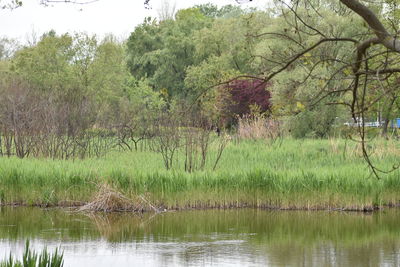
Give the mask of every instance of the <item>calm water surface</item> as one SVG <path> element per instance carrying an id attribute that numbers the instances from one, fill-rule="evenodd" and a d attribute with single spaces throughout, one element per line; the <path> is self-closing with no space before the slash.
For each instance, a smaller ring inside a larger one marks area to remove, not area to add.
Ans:
<path id="1" fill-rule="evenodd" d="M 6 208 L 0 208 L 0 259 L 4 259 L 11 252 L 16 255 L 21 255 L 26 239 L 30 239 L 35 249 L 40 250 L 46 245 L 51 251 L 56 247 L 60 247 L 64 252 L 66 266 L 201 266 L 400 266 L 400 210 L 388 210 L 370 214 L 335 212 L 301 212 L 246 210 L 224 210 L 172 212 L 156 215 L 146 214 L 142 217 L 129 214 L 106 214 L 86 215 L 57 209 L 47 210 L 32 208 Z"/>

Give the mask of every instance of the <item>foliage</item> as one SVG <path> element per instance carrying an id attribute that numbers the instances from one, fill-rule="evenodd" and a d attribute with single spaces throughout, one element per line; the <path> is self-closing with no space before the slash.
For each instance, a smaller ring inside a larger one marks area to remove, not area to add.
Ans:
<path id="1" fill-rule="evenodd" d="M 271 106 L 270 98 L 271 98 L 270 92 L 266 90 L 267 84 L 260 80 L 253 79 L 249 80 L 248 79 L 244 80 L 235 80 L 231 82 L 227 85 L 230 94 L 232 98 L 232 103 L 229 109 L 230 109 L 233 114 L 240 116 L 250 114 L 254 111 L 258 111 L 260 113 L 264 113 L 270 110 Z"/>
<path id="2" fill-rule="evenodd" d="M 1 80 L 0 97 L 5 104 L 0 109 L 0 146 L 5 149 L 5 154 L 9 156 L 14 153 L 20 157 L 31 156 L 42 156 L 56 158 L 83 157 L 91 155 L 101 155 L 112 146 L 111 139 L 100 138 L 111 134 L 96 133 L 93 129 L 100 125 L 111 128 L 109 125 L 105 126 L 108 108 L 120 98 L 124 97 L 126 81 L 130 78 L 125 63 L 124 48 L 111 35 L 99 43 L 95 36 L 89 36 L 85 34 L 76 34 L 72 36 L 66 34 L 59 36 L 53 31 L 44 35 L 36 45 L 19 50 L 5 67 L 7 68 Z"/>
<path id="3" fill-rule="evenodd" d="M 169 96 L 184 96 L 188 94 L 185 90 L 183 84 L 186 68 L 194 63 L 194 43 L 191 37 L 192 33 L 206 25 L 209 21 L 196 9 L 188 9 L 177 12 L 175 20 L 166 20 L 159 23 L 149 18 L 141 25 L 136 28 L 129 38 L 127 43 L 128 59 L 127 64 L 132 74 L 139 79 L 148 78 L 152 87 L 159 91 L 166 90 Z"/>
<path id="4" fill-rule="evenodd" d="M 219 8 L 216 5 L 209 3 L 205 4 L 197 5 L 194 7 L 196 8 L 203 14 L 208 17 L 213 18 L 220 18 L 237 17 L 243 14 L 245 11 L 238 6 L 228 5 Z"/>
<path id="5" fill-rule="evenodd" d="M 337 107 L 333 106 L 328 106 L 321 104 L 311 110 L 305 110 L 295 116 L 291 117 L 289 121 L 287 126 L 292 136 L 296 138 L 303 138 L 307 137 L 312 138 L 324 138 L 328 137 L 331 132 L 334 125 L 337 113 Z"/>

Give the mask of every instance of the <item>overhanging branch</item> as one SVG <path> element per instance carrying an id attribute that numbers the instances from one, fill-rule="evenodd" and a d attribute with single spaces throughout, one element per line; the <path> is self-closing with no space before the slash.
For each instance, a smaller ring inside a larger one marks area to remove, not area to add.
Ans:
<path id="1" fill-rule="evenodd" d="M 352 10 L 364 19 L 364 20 L 374 32 L 378 39 L 380 43 L 382 43 L 385 47 L 389 49 L 400 53 L 400 41 L 391 35 L 389 33 L 373 11 L 358 1 L 356 0 L 340 0 L 341 4 L 342 3 Z"/>
<path id="2" fill-rule="evenodd" d="M 343 41 L 348 42 L 352 42 L 356 44 L 359 42 L 351 38 L 325 38 L 327 39 L 322 39 L 317 42 L 313 45 L 297 54 L 289 60 L 287 61 L 285 65 L 280 68 L 276 71 L 273 72 L 264 79 L 267 83 L 269 81 L 281 72 L 287 69 L 290 65 L 296 61 L 301 57 L 307 53 L 311 51 L 320 45 L 327 42 L 338 42 Z"/>

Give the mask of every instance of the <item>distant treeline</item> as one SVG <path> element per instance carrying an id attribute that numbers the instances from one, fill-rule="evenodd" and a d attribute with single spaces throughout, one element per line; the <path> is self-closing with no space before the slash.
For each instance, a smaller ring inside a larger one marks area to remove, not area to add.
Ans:
<path id="1" fill-rule="evenodd" d="M 67 159 L 76 157 L 99 156 L 113 148 L 135 150 L 140 141 L 160 138 L 174 127 L 182 133 L 183 128 L 195 128 L 207 131 L 238 127 L 238 118 L 253 116 L 281 120 L 290 134 L 296 137 L 327 137 L 338 119 L 350 117 L 341 106 L 327 104 L 347 102 L 348 98 L 345 93 L 328 93 L 338 91 L 347 86 L 348 66 L 351 66 L 353 46 L 344 44 L 333 47 L 331 43 L 324 44 L 298 58 L 297 62 L 292 62 L 286 72 L 279 73 L 273 80 L 266 82 L 265 73 L 278 69 L 290 59 L 295 52 L 314 42 L 313 36 L 306 25 L 316 25 L 316 18 L 304 16 L 303 25 L 292 26 L 297 17 L 286 9 L 247 10 L 231 5 L 219 8 L 211 3 L 182 10 L 158 19 L 148 18 L 132 32 L 127 40 L 121 42 L 111 35 L 102 39 L 82 33 L 61 35 L 51 31 L 41 36 L 38 41 L 24 46 L 4 37 L 0 41 L 0 155 L 24 157 L 29 156 Z M 325 5 L 321 2 L 314 7 L 325 14 L 318 22 L 318 27 L 327 32 L 340 32 L 346 30 L 365 32 L 363 26 L 352 22 L 353 28 L 349 30 L 346 23 L 353 20 L 355 15 L 331 12 L 332 3 Z M 375 116 L 378 112 L 383 119 L 393 117 L 397 110 L 397 95 L 385 94 L 376 101 L 371 98 L 371 105 L 368 110 L 363 111 L 365 116 Z M 297 14 L 303 15 L 307 13 L 307 8 L 299 7 Z M 373 84 L 365 90 L 377 93 Z M 168 140 L 169 150 L 173 142 Z M 160 139 L 155 144 L 163 143 Z"/>

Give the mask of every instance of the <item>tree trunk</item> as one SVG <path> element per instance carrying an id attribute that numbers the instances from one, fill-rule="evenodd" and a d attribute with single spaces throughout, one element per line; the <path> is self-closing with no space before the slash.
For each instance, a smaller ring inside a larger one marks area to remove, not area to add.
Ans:
<path id="1" fill-rule="evenodd" d="M 381 133 L 382 137 L 387 138 L 387 134 L 390 118 L 391 117 L 390 115 L 394 104 L 397 97 L 396 95 L 393 95 L 391 99 L 390 100 L 389 104 L 385 110 L 383 117 L 384 123 L 382 127 L 382 131 Z"/>

